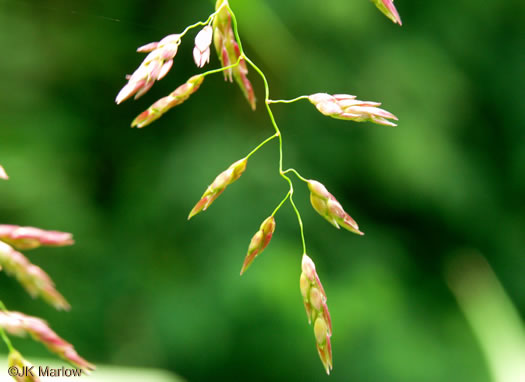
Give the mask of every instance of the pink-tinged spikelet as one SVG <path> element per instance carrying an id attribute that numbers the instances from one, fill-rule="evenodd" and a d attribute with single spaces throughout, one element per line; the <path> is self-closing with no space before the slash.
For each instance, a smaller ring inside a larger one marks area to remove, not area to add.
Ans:
<path id="1" fill-rule="evenodd" d="M 121 89 L 114 101 L 119 104 L 134 95 L 135 100 L 146 93 L 153 85 L 155 81 L 160 80 L 169 72 L 173 64 L 173 59 L 177 53 L 180 42 L 180 35 L 176 34 L 172 34 L 167 36 L 160 41 L 147 44 L 137 49 L 138 52 L 150 52 L 139 67 L 128 79 L 128 83 Z"/>
<path id="2" fill-rule="evenodd" d="M 252 237 L 240 274 L 242 275 L 248 268 L 257 256 L 262 253 L 269 243 L 272 237 L 275 230 L 275 220 L 273 216 L 271 216 L 264 220 L 256 234 Z"/>
<path id="3" fill-rule="evenodd" d="M 325 93 L 316 93 L 308 97 L 311 103 L 315 105 L 318 110 L 324 115 L 337 119 L 348 120 L 359 122 L 369 121 L 378 124 L 389 126 L 396 126 L 396 124 L 387 119 L 399 120 L 396 116 L 389 112 L 378 107 L 382 103 L 367 101 L 363 101 L 357 100 L 355 96 L 351 95 L 341 94 L 332 95 Z"/>
<path id="4" fill-rule="evenodd" d="M 60 337 L 50 328 L 46 322 L 38 318 L 30 316 L 17 312 L 0 312 L 0 326 L 9 333 L 14 335 L 21 336 L 29 335 L 35 340 L 42 343 L 52 352 L 74 365 L 86 371 L 94 370 L 95 366 L 79 356 L 72 345 Z"/>
<path id="5" fill-rule="evenodd" d="M 145 111 L 138 115 L 132 122 L 131 126 L 141 128 L 150 124 L 159 118 L 170 109 L 185 102 L 190 96 L 198 90 L 204 79 L 204 75 L 196 75 L 191 77 L 188 81 L 179 87 L 167 96 L 158 100 Z"/>
<path id="6" fill-rule="evenodd" d="M 33 227 L 24 227 L 13 225 L 6 225 L 0 224 L 0 240 L 1 240 L 21 250 L 24 250 L 36 248 L 40 246 L 65 246 L 75 244 L 70 233 L 55 231 L 48 231 Z"/>
<path id="7" fill-rule="evenodd" d="M 0 240 L 0 267 L 9 274 L 14 276 L 33 298 L 39 296 L 52 305 L 57 309 L 62 310 L 69 310 L 70 306 L 63 296 L 56 290 L 53 282 L 49 276 L 39 267 L 33 264 L 23 255 L 15 250 L 9 245 Z"/>
<path id="8" fill-rule="evenodd" d="M 349 214 L 345 212 L 341 205 L 330 192 L 329 193 L 325 186 L 319 182 L 314 180 L 308 180 L 307 183 L 311 193 L 310 196 L 311 203 L 314 208 L 320 215 L 337 228 L 341 226 L 351 232 L 361 235 L 364 233 L 359 230 L 358 224 L 355 221 Z"/>
<path id="9" fill-rule="evenodd" d="M 213 29 L 210 25 L 206 25 L 196 36 L 195 41 L 195 46 L 193 52 L 194 61 L 197 67 L 201 68 L 209 62 L 210 56 L 210 46 L 212 42 L 213 33 Z"/>
<path id="10" fill-rule="evenodd" d="M 232 25 L 231 14 L 227 7 L 229 1 L 225 0 L 218 0 L 216 4 L 216 10 L 220 10 L 214 18 L 213 23 L 213 36 L 215 48 L 223 68 L 236 63 L 241 55 L 239 47 L 236 41 Z M 235 79 L 249 103 L 254 111 L 256 107 L 256 100 L 252 85 L 247 76 L 248 72 L 245 58 L 241 58 L 238 65 L 225 71 L 223 76 L 231 81 Z"/>
<path id="11" fill-rule="evenodd" d="M 205 192 L 189 214 L 188 220 L 200 212 L 205 211 L 226 188 L 229 185 L 236 181 L 242 174 L 245 171 L 247 163 L 247 158 L 243 158 L 229 166 L 226 170 L 219 174 Z"/>
<path id="12" fill-rule="evenodd" d="M 395 23 L 399 24 L 401 27 L 402 23 L 402 22 L 398 12 L 393 3 L 393 0 L 371 0 L 382 13 L 383 13 L 390 19 Z"/>
<path id="13" fill-rule="evenodd" d="M 332 352 L 330 339 L 332 335 L 332 328 L 331 319 L 326 302 L 327 300 L 326 294 L 316 271 L 315 265 L 312 260 L 307 254 L 303 254 L 302 263 L 302 272 L 300 278 L 300 288 L 309 324 L 314 323 L 314 333 L 316 341 L 316 346 L 321 360 L 328 375 L 332 369 Z"/>

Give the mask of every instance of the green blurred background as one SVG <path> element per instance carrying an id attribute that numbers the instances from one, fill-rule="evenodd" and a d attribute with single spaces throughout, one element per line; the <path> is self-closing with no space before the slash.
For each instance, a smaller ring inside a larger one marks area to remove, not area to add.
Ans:
<path id="1" fill-rule="evenodd" d="M 484 353 L 444 279 L 451 260 L 466 250 L 483 252 L 523 320 L 525 313 L 525 202 L 525 108 L 522 103 L 525 86 L 525 3 L 521 0 L 495 1 L 395 1 L 404 25 L 394 25 L 367 0 L 336 0 L 314 1 L 271 0 L 229 1 L 237 14 L 246 52 L 268 74 L 272 98 L 287 98 L 319 92 L 356 94 L 359 99 L 379 101 L 400 119 L 396 129 L 324 118 L 307 102 L 273 107 L 284 136 L 284 164 L 324 183 L 367 234 L 363 237 L 334 229 L 310 207 L 307 188 L 297 180 L 295 198 L 304 220 L 308 253 L 315 261 L 327 294 L 333 321 L 334 372 L 328 380 L 316 353 L 313 332 L 306 319 L 299 288 L 301 245 L 296 219 L 288 203 L 276 216 L 277 228 L 271 244 L 241 279 L 239 272 L 250 238 L 285 194 L 288 186 L 277 174 L 278 149 L 273 141 L 252 158 L 243 177 L 217 200 L 208 211 L 187 222 L 187 214 L 215 176 L 273 132 L 261 103 L 263 84 L 253 70 L 249 73 L 260 101 L 254 114 L 236 86 L 224 82 L 221 75 L 211 76 L 191 99 L 143 130 L 128 128 L 133 117 L 197 72 L 191 57 L 194 32 L 184 39 L 170 74 L 140 100 L 115 106 L 114 97 L 143 58 L 134 49 L 206 18 L 213 10 L 213 1 L 64 1 L 0 0 L 1 87 L 0 98 L 0 161 L 12 179 L 0 184 L 0 222 L 73 232 L 76 242 L 73 247 L 26 252 L 32 261 L 46 270 L 73 307 L 70 313 L 56 312 L 40 300 L 32 300 L 14 280 L 0 273 L 1 298 L 9 308 L 45 318 L 56 331 L 74 344 L 81 355 L 98 364 L 161 368 L 175 372 L 189 381 L 322 381 L 487 382 L 492 380 Z M 15 344 L 29 360 L 48 354 L 41 345 L 15 338 Z M 213 51 L 209 69 L 220 65 Z"/>

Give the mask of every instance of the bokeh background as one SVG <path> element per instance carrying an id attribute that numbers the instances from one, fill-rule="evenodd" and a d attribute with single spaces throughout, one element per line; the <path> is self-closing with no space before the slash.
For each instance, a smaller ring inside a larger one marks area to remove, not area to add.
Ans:
<path id="1" fill-rule="evenodd" d="M 324 381 L 485 382 L 498 380 L 489 353 L 505 355 L 525 316 L 525 176 L 525 108 L 522 101 L 525 77 L 524 1 L 396 1 L 404 26 L 394 25 L 367 0 L 294 1 L 290 0 L 233 0 L 246 52 L 268 74 L 272 98 L 287 98 L 320 92 L 356 94 L 362 100 L 376 100 L 400 118 L 397 128 L 332 120 L 319 114 L 308 102 L 273 107 L 284 136 L 284 164 L 324 183 L 367 234 L 363 237 L 334 229 L 310 207 L 308 189 L 297 179 L 295 199 L 304 219 L 308 252 L 315 262 L 327 293 L 333 321 L 334 372 L 327 380 L 315 349 L 312 327 L 308 326 L 298 286 L 302 250 L 296 218 L 288 203 L 277 213 L 277 229 L 271 244 L 241 279 L 239 272 L 250 238 L 286 193 L 287 185 L 277 174 L 278 154 L 276 141 L 267 145 L 251 159 L 246 173 L 205 212 L 187 223 L 186 215 L 215 176 L 273 132 L 261 102 L 253 113 L 236 86 L 224 82 L 221 75 L 210 76 L 192 98 L 143 130 L 128 128 L 132 118 L 197 72 L 191 57 L 194 33 L 190 33 L 183 41 L 170 74 L 139 101 L 115 105 L 115 95 L 144 57 L 134 49 L 206 18 L 213 10 L 213 1 L 64 1 L 0 0 L 1 89 L 0 96 L 0 161 L 12 179 L 0 184 L 0 222 L 73 232 L 76 242 L 73 247 L 27 251 L 29 258 L 48 272 L 74 308 L 68 313 L 57 312 L 40 300 L 32 300 L 12 278 L 0 273 L 1 298 L 9 308 L 45 318 L 57 332 L 75 344 L 79 353 L 97 364 L 158 368 L 172 371 L 189 381 Z M 481 314 L 489 344 L 464 312 L 472 298 L 487 312 L 496 312 L 497 300 L 509 308 L 501 315 Z M 491 287 L 469 274 L 490 267 L 503 286 L 499 300 L 483 296 Z M 15 339 L 15 344 L 29 360 L 49 354 L 38 343 Z M 259 100 L 263 98 L 261 81 L 253 70 L 249 72 Z M 466 306 L 458 305 L 453 285 L 464 292 Z M 214 53 L 208 68 L 219 67 Z M 482 255 L 489 266 L 478 267 Z M 475 262 L 464 259 L 477 253 Z"/>

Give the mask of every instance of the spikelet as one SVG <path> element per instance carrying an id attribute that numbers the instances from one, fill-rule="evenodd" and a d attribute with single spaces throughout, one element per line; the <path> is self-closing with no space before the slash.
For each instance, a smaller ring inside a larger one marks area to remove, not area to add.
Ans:
<path id="1" fill-rule="evenodd" d="M 398 12 L 393 3 L 393 0 L 371 0 L 376 6 L 379 10 L 395 23 L 399 24 L 401 27 L 402 23 L 402 22 Z"/>
<path id="2" fill-rule="evenodd" d="M 0 240 L 0 264 L 7 273 L 14 276 L 32 297 L 41 296 L 44 300 L 52 305 L 57 309 L 62 310 L 69 310 L 70 306 L 63 296 L 56 290 L 53 282 L 49 276 L 39 267 L 33 264 L 23 255 L 15 250 L 9 245 Z"/>
<path id="3" fill-rule="evenodd" d="M 363 235 L 354 219 L 349 214 L 345 212 L 341 205 L 330 192 L 329 193 L 325 186 L 319 182 L 314 180 L 308 180 L 307 183 L 311 193 L 310 196 L 311 204 L 318 213 L 334 226 L 339 229 L 341 226 L 351 232 L 361 235 Z"/>
<path id="4" fill-rule="evenodd" d="M 24 250 L 36 248 L 40 246 L 65 246 L 75 244 L 70 233 L 55 231 L 48 231 L 32 227 L 24 227 L 13 225 L 6 225 L 0 224 L 0 240 L 5 242 L 20 250 Z"/>
<path id="5" fill-rule="evenodd" d="M 33 366 L 26 360 L 22 356 L 19 352 L 15 350 L 11 350 L 8 356 L 8 371 L 9 375 L 13 377 L 17 382 L 39 382 L 40 380 L 37 375 L 39 373 L 33 370 Z"/>
<path id="6" fill-rule="evenodd" d="M 213 33 L 213 29 L 210 25 L 206 25 L 196 36 L 195 41 L 195 46 L 193 52 L 194 61 L 198 68 L 202 68 L 205 64 L 209 63 L 210 55 L 210 46 L 212 42 Z"/>
<path id="7" fill-rule="evenodd" d="M 389 126 L 396 126 L 396 124 L 387 119 L 398 120 L 397 117 L 389 112 L 378 107 L 381 103 L 357 100 L 355 96 L 343 94 L 330 95 L 326 93 L 316 93 L 308 97 L 311 103 L 315 105 L 318 110 L 324 115 L 337 119 L 348 120 L 359 122 L 369 121 L 378 124 Z"/>
<path id="8" fill-rule="evenodd" d="M 305 254 L 303 254 L 302 263 L 302 272 L 300 278 L 300 288 L 305 308 L 309 323 L 314 323 L 314 333 L 316 341 L 316 346 L 321 360 L 328 375 L 332 369 L 332 352 L 330 339 L 332 335 L 332 330 L 331 319 L 326 302 L 327 300 L 326 295 L 316 271 L 314 262 Z"/>
<path id="9" fill-rule="evenodd" d="M 0 179 L 8 180 L 8 176 L 6 172 L 2 166 L 1 164 L 0 167 Z"/>
<path id="10" fill-rule="evenodd" d="M 225 0 L 218 0 L 216 4 L 216 10 L 220 10 L 213 19 L 213 32 L 214 44 L 218 56 L 222 64 L 222 68 L 230 65 L 235 64 L 241 55 L 240 50 L 233 31 L 232 26 L 231 14 L 227 7 L 229 1 Z M 231 83 L 235 79 L 253 110 L 256 108 L 256 99 L 251 82 L 247 79 L 248 71 L 246 61 L 242 57 L 239 63 L 236 67 L 229 69 L 224 72 L 225 80 L 229 79 Z"/>
<path id="11" fill-rule="evenodd" d="M 256 234 L 252 237 L 240 274 L 242 275 L 248 268 L 257 256 L 262 253 L 269 243 L 273 235 L 275 228 L 275 220 L 273 216 L 271 216 L 264 220 Z"/>
<path id="12" fill-rule="evenodd" d="M 30 335 L 35 340 L 42 343 L 52 352 L 74 365 L 86 371 L 94 370 L 95 366 L 79 356 L 72 345 L 60 337 L 50 328 L 46 322 L 38 318 L 30 316 L 17 312 L 0 312 L 0 326 L 9 333 L 13 335 L 22 336 Z"/>
<path id="13" fill-rule="evenodd" d="M 147 44 L 138 48 L 137 52 L 150 52 L 136 71 L 128 78 L 128 83 L 121 89 L 114 101 L 119 104 L 134 95 L 135 100 L 146 93 L 153 85 L 155 81 L 160 80 L 169 72 L 173 64 L 173 59 L 177 53 L 180 42 L 180 35 L 176 34 L 172 34 L 167 36 L 160 41 Z"/>
<path id="14" fill-rule="evenodd" d="M 229 166 L 226 170 L 219 174 L 205 192 L 189 214 L 188 220 L 200 212 L 205 211 L 226 188 L 229 185 L 236 181 L 242 174 L 245 171 L 247 163 L 247 158 L 243 158 Z"/>
<path id="15" fill-rule="evenodd" d="M 150 124 L 159 118 L 170 109 L 185 102 L 190 96 L 198 90 L 204 79 L 204 76 L 200 75 L 194 75 L 187 82 L 180 86 L 166 97 L 161 98 L 134 119 L 131 126 L 141 128 Z"/>

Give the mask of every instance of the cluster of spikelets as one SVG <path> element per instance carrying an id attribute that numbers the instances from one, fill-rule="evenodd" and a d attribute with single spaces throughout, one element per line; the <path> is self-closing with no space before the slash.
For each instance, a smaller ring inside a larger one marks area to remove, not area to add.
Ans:
<path id="1" fill-rule="evenodd" d="M 47 273 L 39 267 L 31 263 L 19 250 L 30 250 L 42 246 L 66 246 L 74 243 L 71 233 L 43 230 L 39 228 L 0 224 L 0 270 L 15 278 L 27 291 L 33 298 L 40 297 L 58 310 L 69 310 L 70 306 L 64 297 L 57 291 L 53 282 Z M 29 316 L 22 313 L 9 311 L 0 302 L 0 332 L 19 336 L 30 336 L 35 340 L 40 342 L 51 351 L 70 363 L 86 372 L 95 369 L 93 365 L 78 355 L 72 345 L 60 337 L 41 319 Z M 9 342 L 9 351 L 8 362 L 10 367 L 15 366 L 18 370 L 20 375 L 13 375 L 14 379 L 20 381 L 39 381 L 38 377 L 29 373 L 23 375 L 24 366 L 31 366 Z M 5 172 L 0 165 L 0 178 L 7 179 Z"/>
<path id="2" fill-rule="evenodd" d="M 143 127 L 153 122 L 173 107 L 181 104 L 197 91 L 207 75 L 223 71 L 225 80 L 237 83 L 252 109 L 255 109 L 256 101 L 252 85 L 248 78 L 247 62 L 256 69 L 265 80 L 264 75 L 244 54 L 238 35 L 235 16 L 227 0 L 217 0 L 215 11 L 207 20 L 190 26 L 183 33 L 170 35 L 159 41 L 141 47 L 136 51 L 149 53 L 137 70 L 131 75 L 127 75 L 128 82 L 117 95 L 116 102 L 120 103 L 134 95 L 138 98 L 150 89 L 154 82 L 163 78 L 172 66 L 177 49 L 187 31 L 198 26 L 205 26 L 196 36 L 193 56 L 196 67 L 201 68 L 210 61 L 210 48 L 212 40 L 222 68 L 195 75 L 167 96 L 160 99 L 133 120 L 132 127 Z M 265 141 L 247 156 L 235 162 L 217 176 L 209 186 L 189 214 L 188 219 L 207 209 L 227 187 L 239 179 L 246 169 L 249 156 L 268 141 L 276 137 L 281 138 L 281 134 L 274 120 L 269 104 L 281 102 L 288 103 L 307 98 L 322 114 L 333 118 L 358 122 L 367 121 L 386 126 L 396 126 L 397 118 L 391 113 L 380 108 L 381 103 L 357 100 L 354 95 L 318 93 L 307 96 L 302 96 L 290 101 L 271 101 L 267 93 L 265 101 L 268 105 L 268 111 L 276 129 L 276 134 Z M 332 349 L 331 345 L 332 327 L 330 316 L 326 302 L 327 298 L 318 276 L 312 259 L 303 253 L 302 272 L 300 278 L 300 288 L 309 323 L 313 323 L 317 350 L 327 373 L 332 370 Z M 337 228 L 342 227 L 351 232 L 363 235 L 354 219 L 347 213 L 331 193 L 320 182 L 303 178 L 296 172 L 299 178 L 307 183 L 310 193 L 311 204 L 320 215 Z M 269 244 L 276 227 L 274 215 L 282 204 L 271 215 L 264 220 L 250 242 L 240 273 L 244 273 Z M 379 9 L 395 23 L 401 24 L 401 20 L 391 0 L 372 0 Z M 289 197 L 300 221 L 300 216 L 292 200 L 293 188 L 289 192 L 283 202 Z M 284 172 L 280 167 L 280 174 L 292 184 L 289 178 L 284 175 L 293 168 Z"/>

